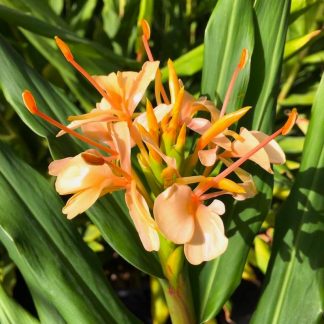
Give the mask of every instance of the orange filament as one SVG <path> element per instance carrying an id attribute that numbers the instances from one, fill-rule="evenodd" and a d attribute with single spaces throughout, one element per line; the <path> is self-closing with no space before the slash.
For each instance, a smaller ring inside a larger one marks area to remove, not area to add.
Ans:
<path id="1" fill-rule="evenodd" d="M 162 103 L 161 100 L 161 94 L 165 104 L 170 104 L 170 102 L 167 96 L 166 92 L 162 83 L 161 76 L 161 71 L 158 69 L 156 73 L 155 82 L 155 94 L 156 100 L 158 105 Z"/>
<path id="2" fill-rule="evenodd" d="M 75 61 L 73 56 L 67 44 L 60 39 L 59 37 L 55 36 L 55 40 L 57 45 L 69 63 L 81 74 L 88 80 L 91 84 L 101 95 L 104 98 L 110 103 L 110 105 L 114 106 L 114 101 L 112 97 L 107 92 L 103 90 L 90 74 L 85 70 Z"/>
<path id="3" fill-rule="evenodd" d="M 142 35 L 142 40 L 144 47 L 145 50 L 148 58 L 149 60 L 149 61 L 153 62 L 154 60 L 151 50 L 149 45 L 148 40 L 145 36 L 146 35 Z"/>
<path id="4" fill-rule="evenodd" d="M 38 116 L 49 123 L 58 128 L 86 143 L 103 151 L 112 155 L 116 155 L 118 153 L 117 152 L 100 143 L 97 142 L 77 132 L 69 128 L 43 113 L 38 109 L 36 102 L 31 92 L 27 90 L 25 90 L 22 94 L 23 101 L 28 110 L 33 114 Z"/>
<path id="5" fill-rule="evenodd" d="M 233 74 L 228 88 L 226 93 L 222 108 L 220 112 L 219 118 L 223 117 L 226 112 L 227 107 L 236 81 L 240 71 L 243 69 L 247 61 L 248 53 L 247 49 L 245 47 L 242 51 L 239 63 L 236 68 Z"/>

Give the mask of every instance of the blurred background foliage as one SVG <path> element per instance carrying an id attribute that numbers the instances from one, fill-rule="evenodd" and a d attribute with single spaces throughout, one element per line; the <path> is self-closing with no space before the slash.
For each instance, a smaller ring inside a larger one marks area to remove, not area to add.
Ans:
<path id="1" fill-rule="evenodd" d="M 159 60 L 163 68 L 168 58 L 173 59 L 178 73 L 184 81 L 186 88 L 195 93 L 200 93 L 204 45 L 204 31 L 217 0 L 157 0 L 14 0 L 0 0 L 0 32 L 2 37 L 20 54 L 29 65 L 84 111 L 90 110 L 99 99 L 98 95 L 69 65 L 56 47 L 53 38 L 56 34 L 67 41 L 81 65 L 92 74 L 105 74 L 118 70 L 138 69 L 146 57 L 140 39 L 139 21 L 144 17 L 151 25 L 151 46 L 154 57 Z M 230 323 L 231 318 L 240 322 L 249 317 L 257 301 L 270 258 L 276 215 L 289 194 L 299 168 L 310 117 L 310 111 L 324 66 L 324 2 L 315 0 L 293 0 L 291 5 L 288 32 L 285 48 L 276 118 L 281 119 L 287 109 L 297 107 L 300 115 L 295 132 L 279 141 L 287 156 L 287 164 L 275 167 L 274 196 L 271 209 L 250 251 L 243 275 L 243 281 L 218 318 L 219 322 Z M 125 262 L 102 240 L 99 230 L 85 218 L 80 217 L 75 221 L 84 240 L 92 250 L 98 254 L 106 274 L 120 295 L 131 307 L 152 296 L 152 313 L 157 323 L 162 323 L 167 315 L 158 285 L 153 280 L 149 283 L 148 278 Z M 20 157 L 47 177 L 47 166 L 51 160 L 46 142 L 30 130 L 21 120 L 9 104 L 0 88 L 0 145 L 9 144 Z M 34 310 L 21 276 L 4 248 L 0 245 L 0 281 L 5 291 L 34 314 Z M 149 314 L 136 314 L 147 322 Z M 167 70 L 162 68 L 163 78 L 167 76 Z M 11 82 L 16 82 L 13 75 Z M 0 296 L 5 296 L 1 289 Z"/>

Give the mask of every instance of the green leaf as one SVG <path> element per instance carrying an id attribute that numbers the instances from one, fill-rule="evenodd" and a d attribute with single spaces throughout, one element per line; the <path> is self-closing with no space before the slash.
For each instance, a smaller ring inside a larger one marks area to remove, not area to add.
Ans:
<path id="1" fill-rule="evenodd" d="M 120 302 L 107 281 L 94 254 L 88 249 L 72 223 L 66 220 L 60 213 L 63 204 L 53 189 L 51 189 L 49 183 L 26 164 L 18 160 L 10 150 L 2 144 L 0 148 L 0 194 L 1 200 L 0 223 L 0 239 L 9 252 L 10 256 L 21 272 L 33 293 L 51 303 L 68 323 L 134 323 L 135 319 Z"/>
<path id="2" fill-rule="evenodd" d="M 39 321 L 37 320 L 30 314 L 18 304 L 13 299 L 9 297 L 1 285 L 0 286 L 0 322 L 3 324 L 12 324 L 16 323 L 23 324 L 39 324 Z"/>
<path id="3" fill-rule="evenodd" d="M 324 121 L 323 103 L 324 99 L 324 77 L 322 77 L 318 92 L 312 109 L 310 125 L 306 138 L 300 170 L 288 199 L 278 215 L 275 231 L 273 251 L 267 273 L 266 282 L 262 296 L 252 320 L 252 323 L 317 323 L 323 323 L 324 295 L 324 256 L 323 252 L 324 240 L 324 211 L 323 188 L 324 164 L 324 139 L 322 132 Z"/>
<path id="4" fill-rule="evenodd" d="M 309 55 L 303 59 L 303 64 L 323 64 L 324 62 L 324 51 L 319 51 L 319 52 Z"/>
<path id="5" fill-rule="evenodd" d="M 291 40 L 287 42 L 286 43 L 284 53 L 284 57 L 285 59 L 289 59 L 303 48 L 306 46 L 309 46 L 309 44 L 313 38 L 317 37 L 319 35 L 320 31 L 321 30 L 316 30 L 297 38 Z"/>
<path id="6" fill-rule="evenodd" d="M 26 29 L 38 35 L 53 38 L 57 35 L 66 40 L 82 44 L 86 44 L 89 48 L 88 51 L 92 52 L 92 57 L 93 61 L 99 54 L 103 60 L 106 60 L 106 66 L 114 65 L 119 66 L 137 67 L 138 65 L 136 62 L 115 54 L 109 49 L 96 42 L 88 40 L 79 36 L 68 28 L 67 28 L 65 24 L 51 24 L 45 18 L 43 22 L 40 18 L 36 18 L 26 14 L 22 11 L 0 5 L 0 18 L 9 23 Z M 80 49 L 80 57 L 82 54 L 81 47 Z"/>
<path id="7" fill-rule="evenodd" d="M 254 38 L 252 2 L 248 0 L 235 0 L 231 1 L 225 0 L 219 0 L 208 22 L 205 33 L 205 41 L 204 60 L 202 78 L 202 94 L 208 94 L 212 99 L 216 99 L 217 106 L 220 107 L 225 95 L 235 69 L 240 61 L 241 54 L 243 49 L 247 49 L 249 58 L 251 57 L 254 45 Z M 244 68 L 240 73 L 231 97 L 228 108 L 228 112 L 238 109 L 242 104 L 248 84 L 250 71 L 250 58 Z"/>
<path id="8" fill-rule="evenodd" d="M 199 278 L 191 281 L 193 287 L 195 302 L 197 306 L 197 312 L 200 316 L 200 321 L 205 321 L 215 316 L 239 284 L 249 250 L 255 236 L 258 232 L 270 206 L 272 191 L 272 176 L 250 164 L 250 171 L 254 176 L 254 180 L 258 189 L 258 194 L 254 198 L 241 202 L 227 201 L 227 211 L 224 218 L 226 233 L 229 238 L 229 245 L 227 251 L 220 257 L 202 266 L 192 269 L 192 278 Z M 245 102 L 253 107 L 249 117 L 245 120 L 245 126 L 254 129 L 269 132 L 272 127 L 275 109 L 277 88 L 287 28 L 290 0 L 278 0 L 269 2 L 268 0 L 260 0 L 256 3 L 255 16 L 256 41 L 251 64 L 251 74 L 247 96 Z M 227 24 L 221 21 L 223 17 L 219 17 L 219 24 Z"/>
<path id="9" fill-rule="evenodd" d="M 104 0 L 104 6 L 102 11 L 103 27 L 104 31 L 105 31 L 109 38 L 114 38 L 118 31 L 121 23 L 121 18 L 119 10 L 119 1 L 113 0 Z"/>
<path id="10" fill-rule="evenodd" d="M 305 138 L 302 136 L 285 136 L 287 137 L 283 137 L 280 141 L 278 141 L 281 147 L 287 155 L 288 154 L 295 154 L 302 153 L 303 149 L 304 143 Z"/>
<path id="11" fill-rule="evenodd" d="M 30 89 L 34 95 L 40 109 L 45 113 L 62 122 L 70 115 L 74 115 L 79 113 L 78 109 L 67 99 L 66 95 L 52 86 L 44 80 L 34 71 L 27 66 L 16 53 L 8 46 L 4 40 L 0 36 L 0 60 L 2 68 L 0 71 L 0 84 L 7 100 L 27 125 L 39 135 L 46 138 L 48 142 L 52 153 L 55 158 L 59 158 L 76 155 L 83 151 L 85 146 L 66 136 L 60 138 L 56 138 L 57 129 L 39 119 L 29 113 L 22 103 L 21 94 L 24 89 Z M 133 224 L 129 217 L 128 211 L 121 193 L 118 193 L 104 197 L 97 202 L 91 209 L 88 214 L 93 222 L 100 230 L 105 240 L 122 256 L 129 262 L 143 271 L 156 276 L 162 276 L 162 272 L 159 264 L 154 254 L 145 251 Z"/>

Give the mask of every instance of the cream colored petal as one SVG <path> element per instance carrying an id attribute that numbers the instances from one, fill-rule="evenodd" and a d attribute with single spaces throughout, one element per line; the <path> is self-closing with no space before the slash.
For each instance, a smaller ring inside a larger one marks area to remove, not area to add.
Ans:
<path id="1" fill-rule="evenodd" d="M 218 135 L 211 141 L 215 144 L 225 149 L 226 150 L 231 150 L 232 144 L 232 143 L 225 135 L 221 134 Z"/>
<path id="2" fill-rule="evenodd" d="M 224 253 L 228 244 L 228 240 L 224 233 L 224 225 L 219 215 L 213 211 L 214 209 L 218 210 L 221 206 L 214 206 L 210 208 L 201 204 L 197 210 L 195 221 L 195 230 L 192 239 L 184 245 L 184 252 L 187 259 L 192 265 L 197 265 L 205 261 L 208 261 L 214 259 Z"/>
<path id="3" fill-rule="evenodd" d="M 72 158 L 73 157 L 68 157 L 63 159 L 57 160 L 53 160 L 55 161 L 51 162 L 49 166 L 48 165 L 49 174 L 53 176 L 57 176 L 68 164 L 68 163 Z"/>
<path id="4" fill-rule="evenodd" d="M 211 149 L 205 150 L 199 150 L 198 152 L 198 156 L 201 163 L 203 165 L 207 167 L 212 166 L 215 164 L 216 160 L 216 153 L 217 149 L 216 147 Z"/>
<path id="5" fill-rule="evenodd" d="M 147 88 L 151 81 L 155 79 L 156 72 L 159 65 L 158 60 L 153 62 L 148 62 L 144 63 L 142 69 L 138 74 L 135 81 L 134 81 L 130 90 L 126 95 L 127 104 L 127 108 L 131 116 L 132 115 L 136 107 L 143 97 Z"/>
<path id="6" fill-rule="evenodd" d="M 66 126 L 73 130 L 88 124 L 90 123 L 105 122 L 112 121 L 116 120 L 116 116 L 109 112 L 109 110 L 105 111 L 102 110 L 98 108 L 94 108 L 96 109 L 92 109 L 89 113 L 77 116 L 80 119 L 74 120 Z M 63 135 L 67 133 L 66 132 L 62 130 L 56 135 L 58 137 Z"/>
<path id="7" fill-rule="evenodd" d="M 233 198 L 239 201 L 254 197 L 257 193 L 257 190 L 254 182 L 252 177 L 252 175 L 250 180 L 239 184 L 245 191 L 245 193 L 239 194 L 233 194 Z"/>
<path id="8" fill-rule="evenodd" d="M 144 198 L 138 191 L 132 192 L 131 190 L 127 190 L 125 194 L 125 200 L 129 210 L 130 215 L 134 223 L 136 229 L 138 233 L 145 250 L 150 251 L 158 251 L 160 246 L 159 237 L 158 233 L 152 225 L 153 220 L 150 214 L 148 206 Z"/>
<path id="9" fill-rule="evenodd" d="M 258 145 L 260 143 L 257 139 L 251 132 L 244 128 L 241 128 L 240 135 L 244 138 L 243 142 L 237 140 L 233 142 L 233 152 L 234 156 L 241 157 L 243 156 Z M 261 149 L 249 158 L 256 163 L 264 169 L 269 172 L 272 173 L 272 171 L 268 155 L 264 149 Z"/>
<path id="10" fill-rule="evenodd" d="M 199 134 L 203 134 L 206 130 L 210 128 L 211 124 L 210 121 L 204 118 L 196 117 L 198 118 L 192 118 L 190 122 L 187 126 L 187 127 L 196 132 Z"/>
<path id="11" fill-rule="evenodd" d="M 77 192 L 91 187 L 95 187 L 99 186 L 103 181 L 107 179 L 113 182 L 112 177 L 113 175 L 111 170 L 107 164 L 99 165 L 91 165 L 86 163 L 80 155 L 79 155 L 71 159 L 70 159 L 66 165 L 57 176 L 57 179 L 55 184 L 56 190 L 59 194 L 63 195 L 68 194 L 72 194 Z"/>
<path id="12" fill-rule="evenodd" d="M 285 154 L 278 143 L 274 140 L 271 140 L 264 148 L 265 150 L 268 155 L 270 162 L 276 164 L 281 164 L 285 163 L 286 159 Z M 269 136 L 259 131 L 251 131 L 251 132 L 256 139 L 260 142 L 261 142 L 266 138 Z"/>
<path id="13" fill-rule="evenodd" d="M 131 174 L 131 144 L 129 128 L 127 122 L 121 121 L 123 122 L 118 122 L 111 125 L 111 129 L 112 129 L 111 133 L 114 144 L 117 151 L 119 153 L 121 166 L 123 170 Z"/>
<path id="14" fill-rule="evenodd" d="M 121 90 L 117 80 L 117 74 L 113 72 L 106 76 L 98 75 L 96 75 L 92 76 L 95 81 L 99 84 L 99 86 L 107 92 L 110 93 L 114 92 L 113 93 L 118 95 L 121 96 Z"/>
<path id="15" fill-rule="evenodd" d="M 66 214 L 68 219 L 71 219 L 78 215 L 82 213 L 92 206 L 100 196 L 101 190 L 102 192 L 102 187 L 98 186 L 100 187 L 93 187 L 79 192 L 75 194 L 68 200 L 66 205 L 65 206 L 62 210 L 63 213 Z"/>
<path id="16" fill-rule="evenodd" d="M 156 199 L 154 203 L 153 213 L 158 227 L 167 239 L 177 244 L 182 244 L 188 242 L 192 237 L 194 229 L 194 215 L 196 206 L 193 200 L 193 194 L 190 186 L 174 184 L 161 193 Z"/>
<path id="17" fill-rule="evenodd" d="M 108 122 L 90 122 L 92 123 L 88 123 L 81 126 L 82 133 L 86 136 L 92 139 L 103 143 L 109 146 L 111 145 L 111 136 L 108 130 L 107 123 Z"/>

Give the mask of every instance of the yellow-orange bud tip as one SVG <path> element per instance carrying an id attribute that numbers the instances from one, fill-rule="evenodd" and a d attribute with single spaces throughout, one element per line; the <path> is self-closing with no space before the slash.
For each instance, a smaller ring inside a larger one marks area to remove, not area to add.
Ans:
<path id="1" fill-rule="evenodd" d="M 144 37 L 148 40 L 150 39 L 150 27 L 148 22 L 146 21 L 148 20 L 142 19 L 140 23 Z"/>
<path id="2" fill-rule="evenodd" d="M 241 69 L 243 69 L 248 59 L 248 51 L 245 47 L 242 51 L 240 59 L 238 66 Z"/>
<path id="3" fill-rule="evenodd" d="M 290 132 L 290 131 L 294 125 L 296 121 L 298 116 L 297 109 L 295 108 L 294 107 L 290 113 L 289 112 L 288 119 L 285 124 L 282 128 L 282 135 L 285 135 Z"/>
<path id="4" fill-rule="evenodd" d="M 55 41 L 57 45 L 66 59 L 69 62 L 74 60 L 74 58 L 71 51 L 70 50 L 67 44 L 63 41 L 57 36 L 55 36 Z"/>
<path id="5" fill-rule="evenodd" d="M 29 90 L 25 90 L 24 92 L 23 90 L 22 96 L 24 104 L 27 108 L 32 114 L 36 114 L 38 110 L 35 99 L 34 98 L 32 94 Z"/>

